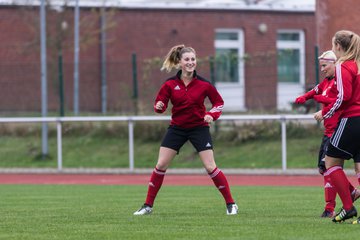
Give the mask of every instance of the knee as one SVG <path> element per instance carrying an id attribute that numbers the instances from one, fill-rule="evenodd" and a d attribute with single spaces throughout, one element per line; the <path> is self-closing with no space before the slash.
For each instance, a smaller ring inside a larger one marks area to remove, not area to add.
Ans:
<path id="1" fill-rule="evenodd" d="M 165 171 L 167 170 L 168 166 L 167 164 L 163 164 L 158 162 L 156 165 L 156 167 L 158 170 Z"/>
<path id="2" fill-rule="evenodd" d="M 354 167 L 356 174 L 359 174 L 360 172 L 360 163 L 356 162 L 355 165 L 355 169 Z"/>
<path id="3" fill-rule="evenodd" d="M 326 171 L 330 168 L 336 166 L 344 167 L 340 164 L 328 163 L 330 164 L 325 164 L 325 171 Z"/>
<path id="4" fill-rule="evenodd" d="M 331 163 L 327 162 L 325 162 L 325 170 L 326 170 L 333 166 Z"/>
<path id="5" fill-rule="evenodd" d="M 213 172 L 216 168 L 217 167 L 215 163 L 215 162 L 211 163 L 212 164 L 208 163 L 204 164 L 204 166 L 205 170 L 209 173 Z"/>
<path id="6" fill-rule="evenodd" d="M 343 164 L 344 163 L 340 160 L 342 159 L 340 159 L 329 157 L 326 155 L 325 158 L 325 164 L 326 170 L 334 166 L 342 166 Z"/>

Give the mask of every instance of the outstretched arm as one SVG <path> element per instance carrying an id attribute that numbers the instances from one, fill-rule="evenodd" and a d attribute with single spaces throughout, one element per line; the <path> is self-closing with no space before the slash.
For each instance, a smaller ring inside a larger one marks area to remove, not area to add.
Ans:
<path id="1" fill-rule="evenodd" d="M 300 96 L 295 99 L 295 103 L 299 104 L 303 104 L 304 103 L 309 99 L 313 98 L 314 95 L 317 94 L 315 90 L 315 88 L 311 90 L 303 95 Z"/>
<path id="2" fill-rule="evenodd" d="M 331 98 L 321 95 L 316 95 L 312 98 L 319 103 L 328 104 L 332 104 L 330 103 L 335 102 L 336 98 Z"/>

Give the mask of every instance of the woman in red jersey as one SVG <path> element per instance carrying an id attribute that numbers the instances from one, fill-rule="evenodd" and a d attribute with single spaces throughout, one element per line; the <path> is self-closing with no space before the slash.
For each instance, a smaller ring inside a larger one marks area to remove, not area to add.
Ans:
<path id="1" fill-rule="evenodd" d="M 346 220 L 357 216 L 357 211 L 354 205 L 349 189 L 349 182 L 342 168 L 344 161 L 353 158 L 355 163 L 355 169 L 359 182 L 360 166 L 360 77 L 359 73 L 360 69 L 360 37 L 356 33 L 345 30 L 337 31 L 332 40 L 333 50 L 338 58 L 335 70 L 338 93 L 336 101 L 314 115 L 315 119 L 319 121 L 332 117 L 337 111 L 341 111 L 340 119 L 337 128 L 331 138 L 330 143 L 326 151 L 325 162 L 327 170 L 325 174 L 330 176 L 331 181 L 340 197 L 342 202 L 343 206 L 337 215 L 333 218 L 332 222 L 342 222 Z M 354 224 L 359 223 L 359 219 L 353 222 Z"/>
<path id="2" fill-rule="evenodd" d="M 196 73 L 195 69 L 197 64 L 196 59 L 196 54 L 193 48 L 182 45 L 177 45 L 170 50 L 165 59 L 161 70 L 167 70 L 168 73 L 174 68 L 181 68 L 176 75 L 169 78 L 165 82 L 161 87 L 156 97 L 154 107 L 154 111 L 158 113 L 163 113 L 168 108 L 169 100 L 172 105 L 172 117 L 170 125 L 161 144 L 159 155 L 156 166 L 150 178 L 146 200 L 144 204 L 134 215 L 143 215 L 150 214 L 157 194 L 162 184 L 165 173 L 171 162 L 185 142 L 190 141 L 198 153 L 205 169 L 216 186 L 223 196 L 226 203 L 226 211 L 228 215 L 235 215 L 238 211 L 238 207 L 232 197 L 227 179 L 221 170 L 217 168 L 214 158 L 213 149 L 213 145 L 209 129 L 209 124 L 220 117 L 224 103 L 222 98 L 214 86 Z M 204 102 L 207 97 L 213 106 L 209 111 L 206 110 Z"/>
<path id="3" fill-rule="evenodd" d="M 305 94 L 296 98 L 295 103 L 302 104 L 306 102 L 307 100 L 312 99 L 322 104 L 322 108 L 326 107 L 336 100 L 338 92 L 335 79 L 335 63 L 337 59 L 333 51 L 326 51 L 318 58 L 322 73 L 325 75 L 325 79 Z M 336 191 L 332 184 L 329 176 L 325 174 L 326 170 L 325 163 L 325 153 L 331 137 L 337 125 L 341 112 L 342 111 L 337 111 L 333 116 L 324 120 L 324 133 L 320 147 L 318 157 L 318 166 L 319 172 L 324 178 L 324 194 L 326 205 L 321 217 L 329 217 L 331 218 L 335 216 L 334 210 L 336 205 Z M 355 201 L 360 196 L 360 192 L 350 184 L 349 187 L 352 197 Z"/>

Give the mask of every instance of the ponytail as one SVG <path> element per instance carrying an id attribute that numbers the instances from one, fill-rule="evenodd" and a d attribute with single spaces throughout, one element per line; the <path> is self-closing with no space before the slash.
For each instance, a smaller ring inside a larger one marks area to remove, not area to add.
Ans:
<path id="1" fill-rule="evenodd" d="M 162 68 L 161 66 L 161 71 L 165 70 L 168 72 L 170 72 L 173 68 L 177 68 L 179 67 L 179 63 L 181 59 L 183 53 L 187 52 L 191 52 L 195 53 L 195 51 L 193 48 L 189 47 L 185 47 L 184 43 L 180 45 L 177 45 L 171 48 L 169 52 L 167 54 L 163 63 Z"/>
<path id="2" fill-rule="evenodd" d="M 344 52 L 344 55 L 339 58 L 339 62 L 343 62 L 348 60 L 352 60 L 356 62 L 358 69 L 358 73 L 360 73 L 360 36 L 354 32 L 345 30 L 341 30 L 336 33 L 334 37 L 334 43 L 336 43 L 340 45 Z"/>

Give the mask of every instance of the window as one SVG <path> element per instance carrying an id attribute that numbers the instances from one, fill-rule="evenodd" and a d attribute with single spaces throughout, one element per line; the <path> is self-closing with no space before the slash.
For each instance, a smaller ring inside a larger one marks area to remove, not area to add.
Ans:
<path id="1" fill-rule="evenodd" d="M 243 53 L 243 36 L 241 30 L 233 29 L 220 29 L 216 30 L 215 37 L 215 81 L 218 83 L 233 83 L 242 84 L 243 82 L 244 68 L 242 59 Z"/>
<path id="2" fill-rule="evenodd" d="M 239 78 L 238 63 L 238 54 L 237 49 L 216 49 L 216 58 L 215 56 L 216 62 L 215 60 L 216 68 L 216 79 L 217 81 L 226 82 L 238 82 Z"/>
<path id="3" fill-rule="evenodd" d="M 244 53 L 244 42 L 243 31 L 240 29 L 216 29 L 215 34 L 214 46 L 215 48 L 215 85 L 225 102 L 224 111 L 245 111 L 245 96 L 244 73 L 244 63 L 243 59 Z"/>
<path id="4" fill-rule="evenodd" d="M 216 40 L 236 40 L 237 42 L 238 38 L 238 33 L 236 32 L 216 32 Z"/>
<path id="5" fill-rule="evenodd" d="M 278 76 L 277 93 L 277 108 L 280 110 L 291 110 L 292 104 L 294 97 L 299 95 L 303 93 L 304 89 L 305 81 L 305 43 L 304 32 L 300 30 L 279 30 L 277 34 L 277 72 Z"/>
<path id="6" fill-rule="evenodd" d="M 279 30 L 277 37 L 277 61 L 278 83 L 293 83 L 304 84 L 305 78 L 305 67 L 304 60 L 305 56 L 304 43 L 304 35 L 302 31 L 296 30 Z"/>
<path id="7" fill-rule="evenodd" d="M 278 76 L 278 81 L 280 82 L 295 83 L 299 83 L 300 81 L 300 67 L 299 69 L 300 63 L 300 51 L 297 49 L 279 49 L 278 52 L 278 64 L 277 68 Z"/>
<path id="8" fill-rule="evenodd" d="M 277 40 L 282 41 L 299 41 L 300 39 L 299 33 L 283 32 L 279 32 L 277 36 Z"/>

